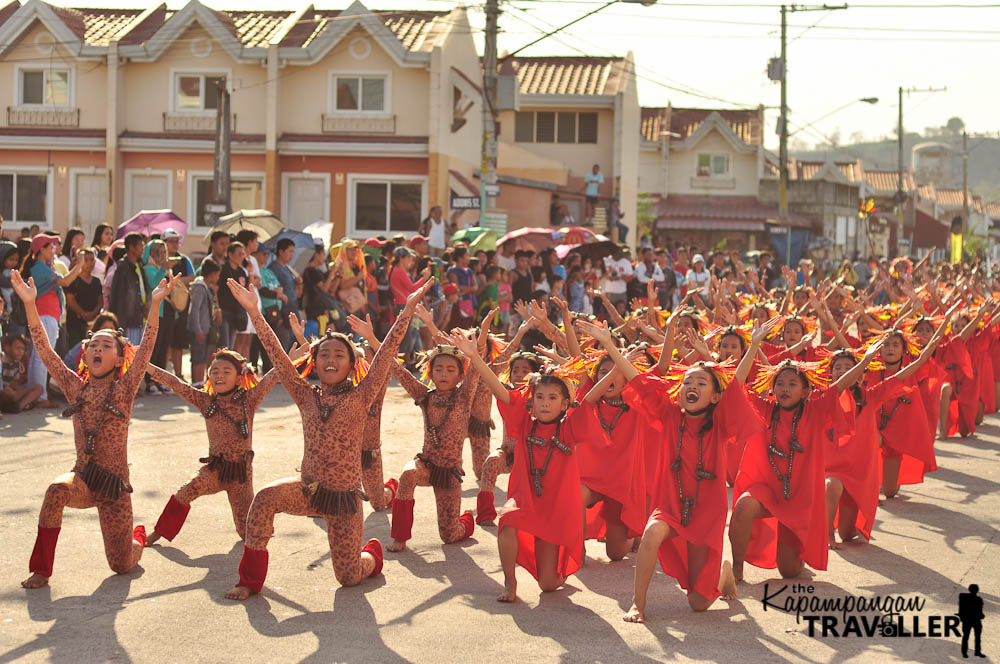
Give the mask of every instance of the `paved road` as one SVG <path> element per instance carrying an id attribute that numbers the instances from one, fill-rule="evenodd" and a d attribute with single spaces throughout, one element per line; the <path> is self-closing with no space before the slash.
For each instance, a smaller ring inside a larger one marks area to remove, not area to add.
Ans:
<path id="1" fill-rule="evenodd" d="M 450 662 L 492 657 L 499 661 L 567 662 L 724 661 L 867 662 L 878 661 L 942 662 L 961 657 L 957 638 L 809 637 L 805 620 L 762 606 L 765 583 L 771 593 L 785 584 L 771 572 L 748 567 L 747 597 L 736 603 L 717 602 L 707 614 L 693 615 L 673 580 L 657 573 L 649 598 L 650 623 L 636 627 L 619 620 L 631 597 L 632 559 L 610 564 L 598 543 L 589 545 L 589 562 L 564 590 L 542 596 L 526 572 L 519 572 L 521 601 L 512 607 L 494 602 L 501 582 L 494 531 L 478 529 L 471 541 L 443 547 L 437 536 L 431 490 L 418 490 L 414 535 L 409 552 L 388 557 L 382 577 L 347 590 L 336 587 L 321 520 L 280 516 L 270 545 L 271 567 L 264 593 L 243 604 L 221 597 L 233 584 L 241 552 L 224 495 L 199 499 L 176 542 L 147 549 L 138 570 L 119 577 L 106 566 L 95 510 L 66 510 L 51 587 L 29 593 L 20 588 L 35 534 L 38 507 L 49 480 L 72 467 L 71 423 L 53 411 L 6 417 L 0 424 L 0 498 L 4 543 L 0 550 L 0 661 L 263 662 Z M 938 444 L 939 470 L 924 483 L 882 506 L 873 540 L 831 554 L 830 569 L 805 578 L 817 597 L 916 595 L 925 600 L 920 620 L 956 612 L 958 592 L 973 581 L 982 587 L 986 615 L 984 652 L 1000 656 L 1000 574 L 997 567 L 997 525 L 1000 520 L 1000 418 L 991 417 L 975 439 Z M 136 520 L 151 526 L 170 493 L 190 476 L 207 447 L 202 419 L 176 397 L 142 398 L 134 414 L 130 455 Z M 279 387 L 257 417 L 255 474 L 260 484 L 294 474 L 302 453 L 298 412 Z M 419 448 L 419 412 L 398 387 L 387 395 L 383 432 L 386 468 L 397 471 Z M 388 540 L 387 513 L 366 513 L 366 534 Z M 474 509 L 476 488 L 466 480 L 463 505 Z M 912 631 L 912 614 L 906 614 L 906 630 Z"/>

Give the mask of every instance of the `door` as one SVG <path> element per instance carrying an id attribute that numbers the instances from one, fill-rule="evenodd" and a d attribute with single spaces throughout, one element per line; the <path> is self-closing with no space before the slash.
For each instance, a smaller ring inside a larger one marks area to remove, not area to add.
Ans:
<path id="1" fill-rule="evenodd" d="M 329 216 L 328 212 L 329 204 L 326 189 L 326 183 L 324 179 L 298 177 L 290 177 L 288 181 L 286 200 L 286 213 L 283 220 L 290 229 L 300 230 L 317 221 L 328 221 Z"/>
<path id="2" fill-rule="evenodd" d="M 131 192 L 127 216 L 129 218 L 141 210 L 156 210 L 169 208 L 168 195 L 169 177 L 165 175 L 156 175 L 134 174 L 131 178 Z"/>
<path id="3" fill-rule="evenodd" d="M 71 222 L 71 226 L 77 226 L 82 228 L 88 241 L 93 237 L 94 230 L 98 224 L 104 223 L 106 211 L 106 204 L 107 180 L 105 174 L 81 174 L 76 175 L 76 194 L 74 218 Z"/>

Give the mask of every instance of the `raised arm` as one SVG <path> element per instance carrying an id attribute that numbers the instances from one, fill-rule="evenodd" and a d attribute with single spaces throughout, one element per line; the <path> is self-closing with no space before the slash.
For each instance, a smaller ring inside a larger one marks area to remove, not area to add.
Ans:
<path id="1" fill-rule="evenodd" d="M 743 355 L 738 365 L 733 379 L 740 384 L 744 383 L 763 342 L 782 318 L 781 316 L 775 316 L 759 326 L 755 322 L 755 326 L 751 336 L 751 341 L 749 346 Z"/>
<path id="2" fill-rule="evenodd" d="M 470 368 L 474 368 L 479 374 L 480 378 L 493 394 L 498 401 L 504 403 L 510 403 L 510 395 L 506 387 L 480 356 L 476 341 L 470 332 L 464 332 L 460 330 L 456 330 L 447 336 L 453 345 L 468 356 L 470 360 Z"/>
<path id="3" fill-rule="evenodd" d="M 954 309 L 948 312 L 942 322 L 922 350 L 916 359 L 898 372 L 892 377 L 904 381 L 919 370 L 922 365 L 933 355 L 939 343 L 943 337 L 946 329 L 954 313 Z"/>
<path id="4" fill-rule="evenodd" d="M 619 372 L 617 365 L 614 370 L 610 371 L 603 377 L 593 385 L 584 398 L 584 401 L 590 404 L 595 404 L 605 393 Z"/>
<path id="5" fill-rule="evenodd" d="M 277 384 L 279 381 L 279 375 L 276 369 L 272 367 L 247 394 L 248 404 L 248 408 L 251 412 L 255 412 L 263 400 Z"/>
<path id="6" fill-rule="evenodd" d="M 391 368 L 392 375 L 398 380 L 401 386 L 416 402 L 422 400 L 429 390 L 428 386 L 423 383 L 416 378 L 397 360 Z"/>
<path id="7" fill-rule="evenodd" d="M 588 321 L 581 320 L 576 322 L 581 331 L 597 340 L 606 351 L 608 355 L 614 362 L 616 367 L 629 382 L 639 374 L 637 369 L 621 354 L 615 345 L 610 331 L 605 323 L 595 324 Z"/>
<path id="8" fill-rule="evenodd" d="M 165 385 L 181 398 L 192 405 L 201 410 L 206 407 L 211 398 L 205 391 L 196 389 L 185 381 L 155 365 L 149 364 L 146 371 L 149 376 L 155 381 Z"/>
<path id="9" fill-rule="evenodd" d="M 553 297 L 552 300 L 561 310 L 568 354 L 572 357 L 578 357 L 582 355 L 581 349 L 579 343 L 573 324 L 573 316 L 569 309 L 567 302 L 557 297 Z"/>
<path id="10" fill-rule="evenodd" d="M 861 360 L 853 367 L 830 386 L 840 392 L 855 384 L 859 380 L 866 370 L 871 361 L 876 357 L 886 338 L 882 338 L 870 346 Z"/>
<path id="11" fill-rule="evenodd" d="M 676 321 L 677 317 L 672 314 L 665 327 L 665 331 L 662 344 L 661 354 L 658 360 L 656 368 L 658 372 L 662 375 L 666 374 L 669 370 L 671 365 L 676 341 Z"/>
<path id="12" fill-rule="evenodd" d="M 25 309 L 29 331 L 36 351 L 49 373 L 59 386 L 70 401 L 75 400 L 82 382 L 78 375 L 66 366 L 53 349 L 40 320 L 36 305 L 36 299 L 37 291 L 32 277 L 26 284 L 23 280 L 18 270 L 11 270 L 11 281 L 14 291 L 22 301 Z"/>
<path id="13" fill-rule="evenodd" d="M 968 341 L 980 323 L 993 305 L 992 299 L 981 306 L 977 315 L 971 320 L 969 322 L 958 336 L 964 341 Z"/>
<path id="14" fill-rule="evenodd" d="M 169 279 L 165 278 L 155 287 L 151 295 L 146 325 L 141 341 L 130 366 L 122 379 L 127 393 L 133 394 L 138 390 L 140 383 L 144 377 L 154 348 L 158 332 L 160 304 L 179 281 L 179 276 L 175 275 Z"/>

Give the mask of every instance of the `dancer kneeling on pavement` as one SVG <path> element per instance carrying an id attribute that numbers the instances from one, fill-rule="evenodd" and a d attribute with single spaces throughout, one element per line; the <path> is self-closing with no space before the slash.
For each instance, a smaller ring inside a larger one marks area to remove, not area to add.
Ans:
<path id="1" fill-rule="evenodd" d="M 259 311 L 255 289 L 247 290 L 231 279 L 227 283 L 235 298 L 248 312 L 262 344 L 269 355 L 282 383 L 300 410 L 304 437 L 304 450 L 300 477 L 276 481 L 260 490 L 254 498 L 247 519 L 247 530 L 237 586 L 226 594 L 226 598 L 242 600 L 261 590 L 267 574 L 268 554 L 266 546 L 273 533 L 274 515 L 281 513 L 325 518 L 335 576 L 341 585 L 350 586 L 381 572 L 383 557 L 380 543 L 373 539 L 362 547 L 361 437 L 366 415 L 394 361 L 394 356 L 407 329 L 414 308 L 434 279 L 411 294 L 367 372 L 363 374 L 363 364 L 351 339 L 330 330 L 314 344 L 304 362 L 303 375 L 314 369 L 321 383 L 317 386 L 310 385 L 282 349 L 280 342 Z"/>
<path id="2" fill-rule="evenodd" d="M 220 349 L 210 365 L 204 388 L 198 389 L 157 366 L 150 365 L 148 372 L 153 380 L 168 387 L 176 394 L 199 410 L 205 421 L 209 442 L 209 455 L 199 460 L 204 465 L 196 475 L 171 496 L 147 541 L 147 545 L 154 544 L 161 536 L 172 542 L 185 522 L 192 502 L 199 497 L 225 491 L 228 496 L 237 532 L 241 539 L 245 538 L 247 514 L 254 496 L 252 476 L 252 436 L 254 415 L 261 402 L 277 383 L 278 375 L 273 369 L 259 380 L 244 357 L 232 350 Z"/>
<path id="3" fill-rule="evenodd" d="M 581 566 L 583 548 L 583 520 L 581 512 L 581 481 L 574 450 L 588 426 L 586 419 L 592 415 L 585 409 L 571 408 L 576 393 L 572 382 L 555 371 L 533 374 L 525 389 L 508 389 L 478 354 L 475 339 L 458 332 L 451 334 L 452 342 L 471 358 L 472 365 L 494 393 L 508 436 L 516 437 L 514 463 L 509 482 L 508 497 L 499 517 L 498 545 L 505 587 L 497 601 L 512 602 L 516 600 L 516 565 L 520 564 L 533 575 L 544 592 L 555 591 Z M 614 372 L 610 372 L 586 394 L 585 402 L 593 404 L 604 394 L 614 377 Z"/>
<path id="4" fill-rule="evenodd" d="M 61 527 L 63 510 L 66 506 L 78 509 L 97 507 L 108 563 L 113 571 L 122 574 L 132 570 L 140 559 L 146 539 L 145 529 L 140 525 L 134 528 L 127 456 L 128 425 L 136 393 L 145 373 L 158 333 L 159 305 L 179 278 L 163 279 L 152 293 L 147 323 L 138 351 L 129 344 L 122 331 L 103 330 L 90 335 L 84 345 L 79 375 L 68 369 L 52 348 L 40 321 L 35 304 L 36 291 L 33 279 L 26 284 L 16 270 L 11 277 L 14 290 L 23 302 L 35 348 L 53 380 L 57 383 L 71 404 L 62 414 L 74 420 L 76 462 L 71 472 L 61 476 L 48 487 L 40 513 L 37 537 L 29 564 L 31 575 L 21 584 L 28 589 L 46 585 L 52 573 L 55 549 Z"/>

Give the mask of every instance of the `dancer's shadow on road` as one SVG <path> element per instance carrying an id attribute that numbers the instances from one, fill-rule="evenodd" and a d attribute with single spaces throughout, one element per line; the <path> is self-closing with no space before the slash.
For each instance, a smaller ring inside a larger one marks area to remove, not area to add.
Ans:
<path id="1" fill-rule="evenodd" d="M 30 619 L 38 623 L 53 622 L 47 632 L 38 635 L 34 640 L 0 655 L 0 663 L 19 661 L 37 652 L 47 652 L 47 660 L 55 663 L 77 664 L 83 660 L 127 662 L 131 660 L 124 646 L 118 641 L 115 626 L 116 617 L 126 604 L 132 582 L 143 574 L 142 568 L 138 567 L 126 575 L 115 574 L 104 579 L 92 595 L 67 596 L 52 602 L 50 586 L 23 592 Z M 82 643 L 87 643 L 87 654 L 81 652 Z M 16 596 L 10 593 L 6 600 Z"/>
<path id="2" fill-rule="evenodd" d="M 224 599 L 224 593 L 234 585 L 243 548 L 241 542 L 235 542 L 228 553 L 211 554 L 193 559 L 180 549 L 169 546 L 154 545 L 146 549 L 143 555 L 158 554 L 176 564 L 186 567 L 206 570 L 205 576 L 199 580 L 186 584 L 149 592 L 129 599 L 129 603 L 196 590 L 204 590 L 215 604 L 231 605 L 233 601 Z"/>
<path id="3" fill-rule="evenodd" d="M 952 551 L 960 553 L 956 543 L 971 538 L 977 538 L 989 543 L 996 531 L 986 522 L 969 516 L 958 510 L 953 510 L 931 503 L 913 500 L 897 500 L 885 500 L 879 509 L 893 516 L 895 520 L 918 524 L 920 530 L 928 533 L 928 540 L 932 542 L 941 538 Z"/>
<path id="4" fill-rule="evenodd" d="M 959 487 L 966 495 L 959 504 L 971 504 L 984 495 L 995 495 L 1000 489 L 1000 483 L 989 480 L 979 475 L 974 475 L 947 468 L 940 467 L 929 477 L 942 482 Z"/>
<path id="5" fill-rule="evenodd" d="M 384 663 L 402 663 L 407 661 L 385 645 L 381 638 L 379 625 L 365 593 L 379 587 L 366 580 L 359 586 L 338 588 L 334 595 L 332 611 L 310 612 L 304 607 L 296 605 L 265 588 L 263 594 L 244 603 L 250 625 L 261 635 L 274 638 L 290 637 L 305 634 L 313 634 L 317 641 L 316 651 L 300 661 L 308 663 L 327 663 L 334 660 L 353 661 L 368 661 Z M 270 598 L 301 610 L 301 614 L 279 622 L 271 611 Z"/>

